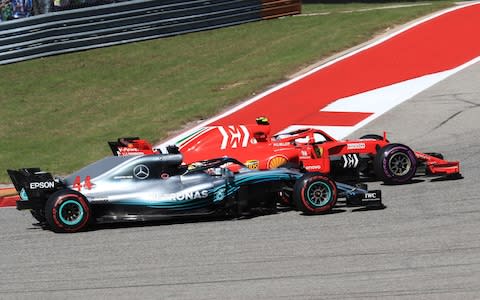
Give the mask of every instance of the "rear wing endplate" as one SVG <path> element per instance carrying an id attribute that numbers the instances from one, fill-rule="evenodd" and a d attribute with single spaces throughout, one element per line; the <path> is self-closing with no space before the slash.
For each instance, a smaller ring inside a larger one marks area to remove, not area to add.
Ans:
<path id="1" fill-rule="evenodd" d="M 53 192 L 58 189 L 58 183 L 54 179 L 50 173 L 44 172 L 37 168 L 25 168 L 17 170 L 6 170 L 11 179 L 18 193 L 22 196 L 26 194 L 28 199 L 37 198 L 41 198 L 46 197 Z"/>

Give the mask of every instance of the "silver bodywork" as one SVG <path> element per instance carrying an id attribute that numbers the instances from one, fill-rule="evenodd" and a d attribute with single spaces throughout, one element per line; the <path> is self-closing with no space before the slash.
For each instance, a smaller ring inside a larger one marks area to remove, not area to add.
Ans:
<path id="1" fill-rule="evenodd" d="M 107 157 L 91 164 L 63 179 L 58 179 L 53 187 L 53 179 L 49 173 L 42 172 L 38 169 L 28 169 L 16 171 L 10 170 L 11 177 L 20 193 L 25 183 L 36 186 L 48 184 L 49 188 L 32 190 L 28 189 L 21 201 L 17 202 L 17 209 L 42 210 L 46 202 L 54 192 L 67 189 L 78 191 L 87 199 L 97 221 L 101 222 L 157 219 L 170 216 L 212 214 L 218 213 L 236 216 L 257 208 L 275 208 L 283 194 L 292 196 L 294 184 L 306 174 L 295 169 L 281 168 L 262 171 L 248 169 L 242 164 L 234 159 L 225 157 L 196 163 L 194 167 L 182 164 L 182 154 L 153 154 L 149 155 Z M 348 199 L 370 199 L 368 190 L 336 182 L 338 197 L 344 197 Z"/>

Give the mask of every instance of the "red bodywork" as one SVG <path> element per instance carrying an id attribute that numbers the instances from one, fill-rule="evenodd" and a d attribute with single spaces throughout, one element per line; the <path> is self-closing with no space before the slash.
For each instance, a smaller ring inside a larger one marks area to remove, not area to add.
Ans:
<path id="1" fill-rule="evenodd" d="M 114 155 L 117 156 L 138 155 L 145 154 L 153 154 L 157 152 L 153 149 L 151 144 L 147 141 L 136 137 L 126 137 L 124 138 L 120 138 L 115 142 L 108 142 L 109 145 Z"/>
<path id="2" fill-rule="evenodd" d="M 270 132 L 270 124 L 254 124 L 250 125 L 215 126 L 205 127 L 178 143 L 179 151 L 184 155 L 184 162 L 188 164 L 197 161 L 226 156 L 232 157 L 245 163 L 251 169 L 271 169 L 290 163 L 304 168 L 308 171 L 329 174 L 335 166 L 353 169 L 366 164 L 374 158 L 379 149 L 389 144 L 385 134 L 376 138 L 349 140 L 336 140 L 322 130 L 309 128 L 272 136 Z M 448 161 L 425 153 L 415 152 L 418 163 L 425 165 L 426 173 L 434 175 L 451 174 L 460 174 L 459 161 Z M 124 151 L 120 151 L 120 155 L 142 152 L 146 154 L 151 154 L 152 146 L 144 140 L 130 140 Z"/>
<path id="3" fill-rule="evenodd" d="M 427 154 L 415 151 L 416 156 L 418 161 L 424 162 L 426 166 L 426 170 L 427 174 L 439 175 L 444 174 L 460 174 L 460 167 L 458 161 L 447 161 Z"/>

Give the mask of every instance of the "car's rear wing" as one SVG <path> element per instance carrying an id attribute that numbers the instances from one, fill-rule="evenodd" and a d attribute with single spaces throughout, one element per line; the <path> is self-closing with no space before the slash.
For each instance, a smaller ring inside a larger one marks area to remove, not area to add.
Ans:
<path id="1" fill-rule="evenodd" d="M 147 140 L 141 139 L 138 137 L 122 137 L 113 142 L 108 142 L 114 156 L 142 155 L 159 154 L 180 154 L 179 149 L 176 145 L 169 145 L 162 149 L 154 149 L 151 143 L 150 144 Z"/>
<path id="2" fill-rule="evenodd" d="M 11 179 L 17 191 L 20 195 L 23 200 L 43 198 L 48 198 L 48 196 L 61 187 L 61 183 L 55 181 L 51 174 L 46 172 L 41 171 L 39 168 L 25 168 L 17 170 L 6 170 Z"/>
<path id="3" fill-rule="evenodd" d="M 152 145 L 149 142 L 138 137 L 124 137 L 116 139 L 118 140 L 113 142 L 108 142 L 111 150 L 114 156 L 140 155 L 147 154 L 153 154 L 156 152 L 152 149 Z"/>

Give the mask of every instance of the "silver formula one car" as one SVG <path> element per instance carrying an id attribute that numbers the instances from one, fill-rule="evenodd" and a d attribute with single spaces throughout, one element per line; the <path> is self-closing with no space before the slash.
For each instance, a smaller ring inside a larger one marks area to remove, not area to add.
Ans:
<path id="1" fill-rule="evenodd" d="M 43 172 L 37 168 L 7 170 L 21 198 L 16 204 L 18 210 L 30 209 L 34 217 L 42 224 L 56 232 L 77 232 L 94 222 L 115 222 L 155 220 L 170 217 L 220 214 L 235 217 L 247 215 L 255 209 L 262 208 L 275 209 L 279 203 L 288 204 L 308 214 L 316 214 L 328 212 L 335 206 L 338 197 L 345 197 L 348 204 L 370 208 L 382 208 L 381 191 L 368 191 L 365 186 L 357 187 L 335 182 L 326 176 L 318 173 L 302 173 L 293 169 L 282 168 L 264 171 L 250 170 L 237 160 L 227 157 L 198 162 L 188 166 L 182 163 L 182 154 L 153 154 L 147 155 L 106 157 L 82 169 L 63 179 L 59 178 L 54 179 L 50 173 Z"/>

